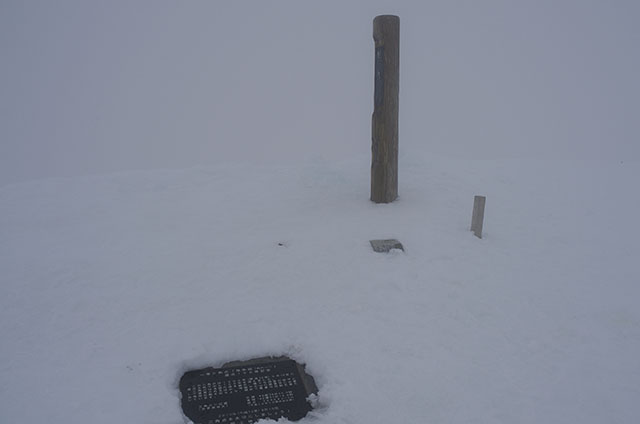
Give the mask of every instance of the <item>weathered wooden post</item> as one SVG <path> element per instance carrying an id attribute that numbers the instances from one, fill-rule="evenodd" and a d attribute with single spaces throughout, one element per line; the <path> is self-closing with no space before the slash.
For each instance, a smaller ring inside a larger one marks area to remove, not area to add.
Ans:
<path id="1" fill-rule="evenodd" d="M 473 208 L 472 217 L 471 229 L 478 238 L 482 238 L 483 222 L 486 197 L 482 196 L 474 196 L 474 204 Z"/>
<path id="2" fill-rule="evenodd" d="M 376 17 L 373 22 L 373 36 L 375 43 L 375 75 L 374 98 L 374 110 L 372 118 L 372 154 L 371 177 L 371 201 L 378 203 L 388 203 L 394 201 L 398 195 L 398 104 L 399 82 L 399 35 L 400 21 L 398 16 L 390 15 L 382 15 Z"/>

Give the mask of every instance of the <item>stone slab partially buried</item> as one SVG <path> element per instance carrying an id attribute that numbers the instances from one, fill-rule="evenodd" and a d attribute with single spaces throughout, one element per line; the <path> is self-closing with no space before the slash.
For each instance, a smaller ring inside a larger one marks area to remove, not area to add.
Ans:
<path id="1" fill-rule="evenodd" d="M 270 419 L 277 420 L 283 417 L 291 421 L 296 421 L 304 417 L 312 408 L 307 398 L 318 391 L 313 378 L 305 372 L 304 366 L 285 356 L 258 358 L 246 361 L 236 361 L 227 363 L 219 368 L 208 368 L 186 372 L 181 379 L 179 386 L 182 396 L 182 408 L 185 415 L 196 424 L 252 424 L 261 419 Z"/>
<path id="2" fill-rule="evenodd" d="M 370 240 L 370 244 L 375 252 L 387 253 L 393 249 L 398 249 L 404 251 L 403 245 L 399 241 L 395 239 L 385 239 L 383 240 Z"/>

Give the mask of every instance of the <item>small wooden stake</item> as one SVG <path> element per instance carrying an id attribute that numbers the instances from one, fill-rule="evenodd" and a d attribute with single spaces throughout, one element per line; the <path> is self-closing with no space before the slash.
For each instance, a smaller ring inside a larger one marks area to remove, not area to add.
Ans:
<path id="1" fill-rule="evenodd" d="M 382 15 L 376 17 L 373 22 L 373 36 L 375 43 L 375 75 L 374 98 L 374 110 L 372 118 L 372 153 L 371 176 L 371 200 L 376 203 L 391 203 L 398 197 L 398 104 L 399 82 L 399 41 L 400 21 L 398 16 L 390 15 Z"/>
<path id="2" fill-rule="evenodd" d="M 483 223 L 486 198 L 485 196 L 474 196 L 474 203 L 472 217 L 471 229 L 478 238 L 482 238 Z"/>

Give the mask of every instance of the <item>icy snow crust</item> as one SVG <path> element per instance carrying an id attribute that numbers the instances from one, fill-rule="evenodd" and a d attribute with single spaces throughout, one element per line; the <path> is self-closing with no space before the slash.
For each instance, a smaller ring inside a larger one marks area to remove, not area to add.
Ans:
<path id="1" fill-rule="evenodd" d="M 638 201 L 639 163 L 608 162 L 459 161 L 441 158 L 406 158 L 401 167 L 399 200 L 387 206 L 369 203 L 368 157 L 337 164 L 315 161 L 294 167 L 254 167 L 241 165 L 174 171 L 135 172 L 101 176 L 40 181 L 0 187 L 0 422 L 182 424 L 177 381 L 185 370 L 267 355 L 288 355 L 306 364 L 320 388 L 317 408 L 300 423 L 631 423 L 640 421 L 640 295 Z M 487 195 L 484 239 L 478 239 L 468 230 L 474 194 Z M 369 239 L 398 238 L 407 250 L 383 254 L 372 252 Z"/>

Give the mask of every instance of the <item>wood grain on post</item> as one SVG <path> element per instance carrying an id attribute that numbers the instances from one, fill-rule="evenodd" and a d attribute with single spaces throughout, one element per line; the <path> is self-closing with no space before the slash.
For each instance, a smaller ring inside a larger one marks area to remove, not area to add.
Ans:
<path id="1" fill-rule="evenodd" d="M 482 238 L 483 222 L 486 197 L 482 196 L 474 196 L 474 203 L 472 217 L 471 229 L 478 238 Z"/>
<path id="2" fill-rule="evenodd" d="M 371 201 L 378 203 L 388 203 L 394 201 L 398 195 L 398 110 L 399 76 L 399 35 L 400 21 L 398 16 L 390 15 L 382 15 L 376 17 L 373 22 L 373 36 L 375 43 L 375 69 L 374 110 L 372 118 L 372 154 L 371 177 Z"/>

